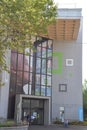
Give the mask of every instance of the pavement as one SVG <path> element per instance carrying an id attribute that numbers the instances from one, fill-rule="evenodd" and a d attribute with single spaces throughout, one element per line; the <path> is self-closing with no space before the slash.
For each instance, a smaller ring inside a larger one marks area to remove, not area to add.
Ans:
<path id="1" fill-rule="evenodd" d="M 87 130 L 87 126 L 73 126 L 71 125 L 67 127 L 65 127 L 61 125 L 54 125 L 44 126 L 40 126 L 36 125 L 34 126 L 35 125 L 31 126 L 30 125 L 29 130 L 67 130 L 65 129 L 70 130 Z"/>
<path id="2" fill-rule="evenodd" d="M 47 125 L 42 126 L 38 125 L 31 125 L 30 127 L 29 125 L 29 129 L 27 126 L 23 127 L 16 127 L 10 128 L 12 127 L 5 128 L 7 127 L 3 128 L 4 127 L 0 128 L 0 130 L 87 130 L 87 126 L 78 126 L 70 125 L 67 127 L 62 126 L 64 125 L 49 125 L 45 126 Z"/>

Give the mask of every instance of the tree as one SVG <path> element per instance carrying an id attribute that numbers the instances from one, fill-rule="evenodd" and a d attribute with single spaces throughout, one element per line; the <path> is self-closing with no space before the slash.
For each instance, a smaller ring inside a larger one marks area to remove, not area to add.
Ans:
<path id="1" fill-rule="evenodd" d="M 37 36 L 41 34 L 43 34 L 47 32 L 47 29 L 48 25 L 52 24 L 56 17 L 57 13 L 57 8 L 53 1 L 51 0 L 0 0 L 0 72 L 3 70 L 7 70 L 6 60 L 5 57 L 5 53 L 7 49 L 15 49 L 15 50 L 19 49 L 19 51 L 23 51 L 24 45 L 26 46 L 24 47 L 33 47 L 32 44 L 32 36 Z"/>
<path id="2" fill-rule="evenodd" d="M 87 118 L 87 80 L 85 78 L 83 85 L 83 105 L 84 113 L 84 117 Z"/>

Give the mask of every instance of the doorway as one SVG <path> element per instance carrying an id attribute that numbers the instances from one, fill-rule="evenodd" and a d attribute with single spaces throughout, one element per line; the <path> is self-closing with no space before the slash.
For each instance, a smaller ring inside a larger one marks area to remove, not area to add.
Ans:
<path id="1" fill-rule="evenodd" d="M 27 114 L 29 114 L 31 118 L 31 123 L 34 125 L 43 125 L 44 123 L 44 100 L 42 99 L 36 99 L 26 98 L 22 98 L 22 119 L 24 120 L 26 118 Z"/>

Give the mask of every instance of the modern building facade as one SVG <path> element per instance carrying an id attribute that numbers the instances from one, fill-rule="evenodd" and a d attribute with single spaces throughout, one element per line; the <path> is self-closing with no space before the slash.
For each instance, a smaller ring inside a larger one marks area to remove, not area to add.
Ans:
<path id="1" fill-rule="evenodd" d="M 32 49 L 26 48 L 24 46 L 24 50 L 22 54 L 17 51 L 13 50 L 7 52 L 7 64 L 8 64 L 11 71 L 10 75 L 9 73 L 3 72 L 0 78 L 6 83 L 3 87 L 0 87 L 0 118 L 4 118 L 15 119 L 19 122 L 25 119 L 25 117 L 28 113 L 30 114 L 32 119 L 33 119 L 33 124 L 50 124 L 57 119 L 61 120 L 62 112 L 64 117 L 64 118 L 70 120 L 78 120 L 82 121 L 83 119 L 83 111 L 82 88 L 82 20 L 81 9 L 59 9 L 58 12 L 58 18 L 56 21 L 56 23 L 48 28 L 48 36 L 42 37 L 36 37 L 33 44 L 36 50 L 37 51 L 32 51 Z M 27 52 L 30 54 L 26 55 L 26 53 Z"/>

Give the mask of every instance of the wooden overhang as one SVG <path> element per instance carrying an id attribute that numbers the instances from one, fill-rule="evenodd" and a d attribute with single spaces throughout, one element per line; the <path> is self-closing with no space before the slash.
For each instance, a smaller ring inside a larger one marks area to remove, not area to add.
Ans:
<path id="1" fill-rule="evenodd" d="M 69 41 L 76 40 L 78 36 L 80 25 L 80 19 L 60 19 L 56 20 L 55 24 L 49 26 L 48 29 L 48 35 L 44 35 L 42 36 L 47 37 L 54 40 L 63 41 Z"/>

